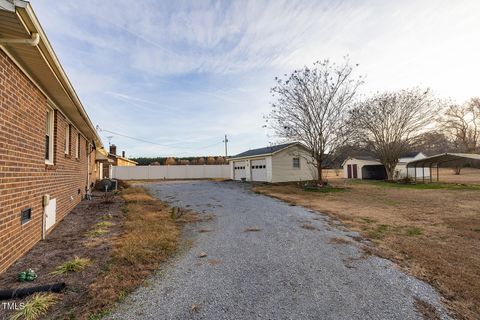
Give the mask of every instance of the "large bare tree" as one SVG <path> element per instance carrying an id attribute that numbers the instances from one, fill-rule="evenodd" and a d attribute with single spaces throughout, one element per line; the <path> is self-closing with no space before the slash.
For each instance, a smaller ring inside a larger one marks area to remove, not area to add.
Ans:
<path id="1" fill-rule="evenodd" d="M 322 165 L 328 153 L 333 153 L 349 139 L 349 128 L 347 124 L 349 110 L 353 104 L 358 87 L 363 83 L 361 77 L 354 77 L 354 68 L 346 57 L 342 64 L 336 64 L 328 60 L 318 61 L 314 63 L 312 67 L 306 67 L 295 71 L 289 75 L 285 74 L 285 79 L 275 78 L 276 86 L 271 89 L 275 102 L 272 103 L 272 111 L 266 118 L 267 123 L 276 133 L 280 137 L 290 141 L 298 141 L 304 144 L 310 151 L 311 159 L 306 159 L 316 170 L 317 179 L 319 184 L 323 184 Z"/>
<path id="2" fill-rule="evenodd" d="M 359 103 L 351 113 L 351 125 L 357 133 L 356 138 L 374 152 L 386 169 L 388 179 L 393 180 L 398 160 L 402 154 L 410 150 L 415 145 L 425 132 L 433 128 L 434 120 L 437 113 L 438 104 L 429 90 L 422 90 L 417 88 L 393 92 L 379 93 Z"/>
<path id="3" fill-rule="evenodd" d="M 449 135 L 450 135 L 458 150 L 464 152 L 476 152 L 480 150 L 480 98 L 472 98 L 470 101 L 462 105 L 456 105 L 458 104 L 451 105 L 447 108 L 441 120 L 442 126 Z"/>

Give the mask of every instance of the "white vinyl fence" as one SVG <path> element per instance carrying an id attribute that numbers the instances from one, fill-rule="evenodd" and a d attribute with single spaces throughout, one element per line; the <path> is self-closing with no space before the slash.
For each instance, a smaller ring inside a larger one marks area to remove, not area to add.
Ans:
<path id="1" fill-rule="evenodd" d="M 230 165 L 163 165 L 161 166 L 113 166 L 113 170 L 112 177 L 116 179 L 127 180 L 137 180 L 160 179 L 196 179 L 219 178 L 230 179 Z"/>

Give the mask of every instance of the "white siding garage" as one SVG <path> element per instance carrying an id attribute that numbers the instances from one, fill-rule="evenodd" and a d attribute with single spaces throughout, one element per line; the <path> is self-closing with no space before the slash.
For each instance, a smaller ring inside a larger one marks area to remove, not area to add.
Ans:
<path id="1" fill-rule="evenodd" d="M 229 159 L 231 167 L 232 179 L 240 181 L 243 176 L 246 181 L 269 182 L 274 183 L 279 182 L 302 181 L 311 180 L 315 179 L 315 171 L 307 160 L 310 156 L 308 151 L 301 143 L 291 143 L 281 145 L 273 146 L 246 151 Z M 241 169 L 244 166 L 245 170 Z"/>
<path id="2" fill-rule="evenodd" d="M 259 160 L 253 160 L 252 159 L 250 169 L 251 167 L 251 180 L 253 181 L 257 181 L 266 182 L 267 178 L 266 159 L 263 159 Z"/>
<path id="3" fill-rule="evenodd" d="M 233 179 L 236 180 L 241 180 L 246 178 L 246 161 L 234 161 L 233 164 L 233 169 L 234 175 Z"/>

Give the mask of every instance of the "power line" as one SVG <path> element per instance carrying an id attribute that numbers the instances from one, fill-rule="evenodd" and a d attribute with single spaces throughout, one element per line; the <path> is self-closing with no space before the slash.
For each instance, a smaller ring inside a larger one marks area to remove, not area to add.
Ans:
<path id="1" fill-rule="evenodd" d="M 138 138 L 119 133 L 104 129 L 102 129 L 97 125 L 96 129 L 99 131 L 103 132 L 107 132 L 116 135 L 142 142 L 156 145 L 169 148 L 173 148 L 188 149 L 193 150 L 204 149 L 212 147 L 219 144 L 224 143 L 224 141 L 220 141 L 213 144 L 201 147 L 188 147 L 182 146 L 166 145 L 151 141 L 140 138 Z M 109 144 L 110 142 L 111 137 L 109 138 Z"/>

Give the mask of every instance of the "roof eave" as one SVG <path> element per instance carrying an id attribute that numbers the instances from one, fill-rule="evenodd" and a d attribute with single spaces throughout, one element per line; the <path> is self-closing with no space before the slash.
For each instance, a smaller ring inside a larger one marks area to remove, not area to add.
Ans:
<path id="1" fill-rule="evenodd" d="M 60 85 L 77 112 L 83 120 L 84 124 L 78 124 L 83 134 L 89 139 L 93 140 L 96 146 L 103 147 L 101 139 L 94 127 L 71 83 L 61 65 L 54 51 L 29 2 L 20 0 L 14 0 L 13 3 L 5 0 L 1 0 L 0 5 L 8 3 L 12 6 L 3 10 L 14 12 L 25 29 L 28 34 L 38 33 L 40 40 L 36 47 L 41 57 L 49 68 Z M 58 108 L 62 109 L 63 105 L 58 104 L 53 101 Z M 49 99 L 55 99 L 55 97 L 46 97 Z M 63 110 L 66 114 L 70 113 Z"/>

